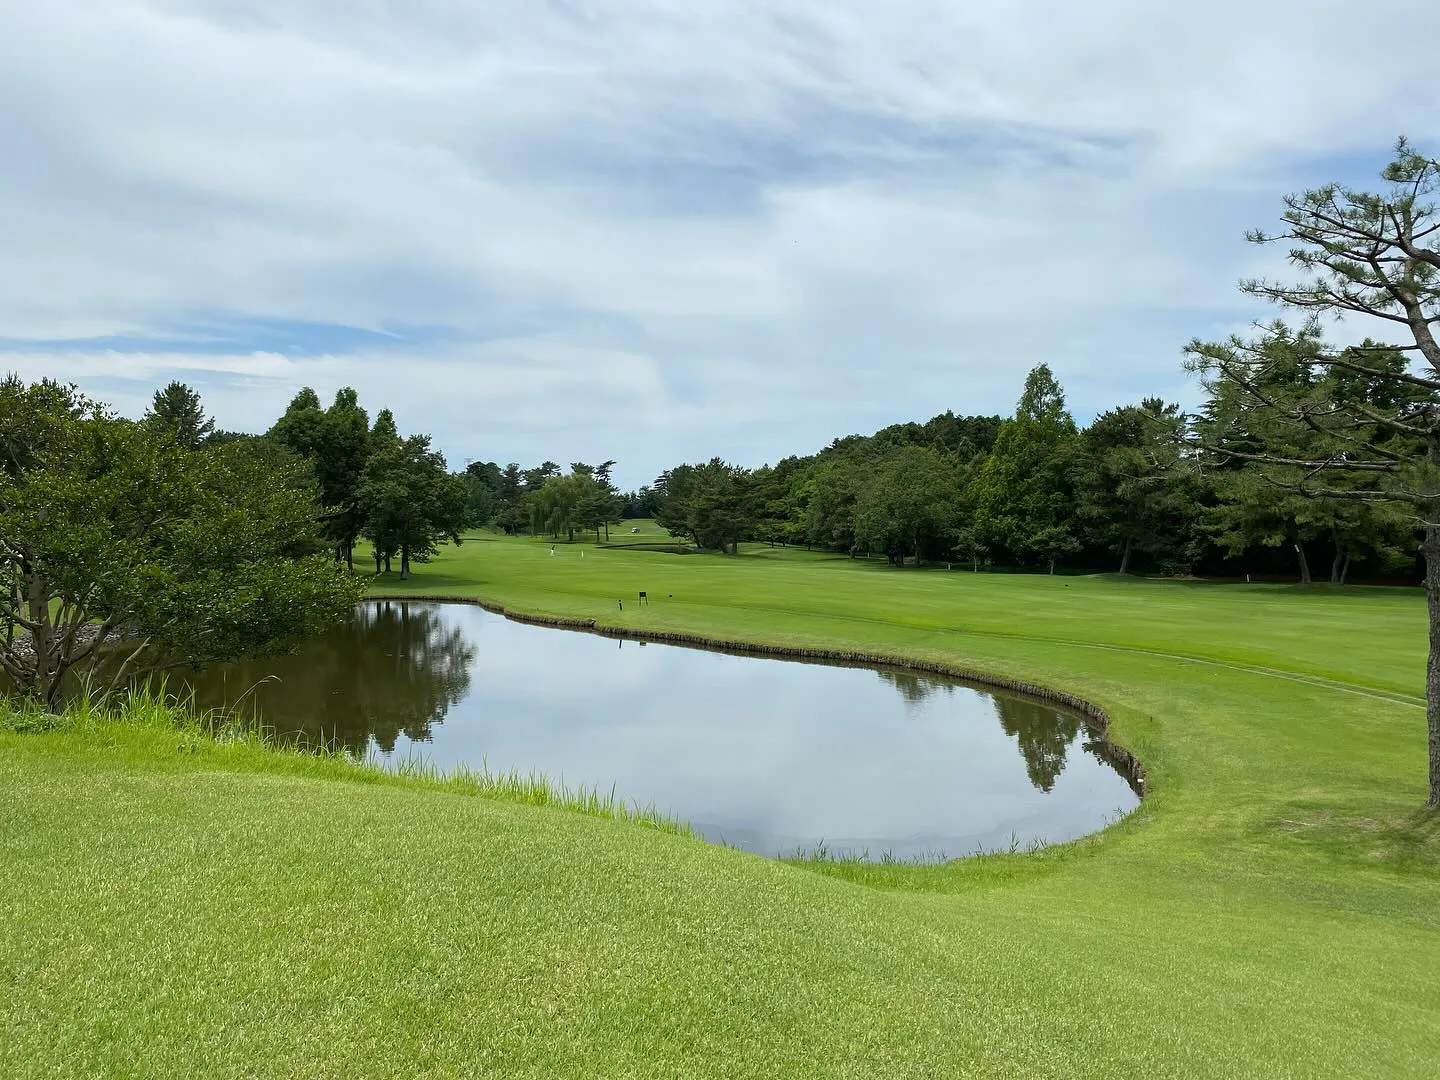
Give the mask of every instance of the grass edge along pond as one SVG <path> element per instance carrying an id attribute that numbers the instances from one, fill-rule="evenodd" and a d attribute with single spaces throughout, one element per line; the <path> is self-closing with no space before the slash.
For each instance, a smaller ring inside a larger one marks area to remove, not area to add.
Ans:
<path id="1" fill-rule="evenodd" d="M 1423 714 L 1410 702 L 1423 676 L 1423 598 L 1401 590 L 1316 591 L 889 570 L 805 553 L 754 551 L 738 559 L 561 547 L 498 539 L 446 551 L 407 583 L 381 582 L 376 592 L 467 594 L 525 612 L 773 644 L 865 649 L 966 666 L 1070 691 L 1108 709 L 1115 737 L 1146 763 L 1153 793 L 1131 818 L 1073 845 L 931 867 L 776 863 L 635 825 L 447 791 L 431 779 L 380 778 L 330 762 L 137 725 L 0 737 L 0 859 L 9 870 L 0 898 L 0 981 L 11 1004 L 0 1022 L 0 1074 L 54 1074 L 895 1076 L 912 1075 L 1423 1076 L 1440 1044 L 1440 877 L 1435 816 L 1423 814 Z M 648 608 L 618 607 L 640 588 L 652 594 Z"/>

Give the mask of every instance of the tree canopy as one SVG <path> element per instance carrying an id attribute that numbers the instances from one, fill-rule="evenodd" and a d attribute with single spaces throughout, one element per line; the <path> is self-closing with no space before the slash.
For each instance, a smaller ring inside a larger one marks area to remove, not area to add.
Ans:
<path id="1" fill-rule="evenodd" d="M 240 443 L 194 449 L 181 444 L 168 426 L 123 420 L 70 388 L 46 381 L 28 386 L 13 376 L 0 384 L 0 567 L 6 582 L 0 594 L 0 665 L 18 691 L 56 708 L 79 672 L 99 673 L 102 660 L 117 665 L 111 680 L 143 664 L 174 660 L 195 663 L 281 648 L 346 615 L 360 594 L 355 579 L 337 572 L 320 550 L 315 492 L 301 465 L 277 450 Z M 123 660 L 113 655 L 123 641 Z"/>
<path id="2" fill-rule="evenodd" d="M 1440 347 L 1432 330 L 1440 318 L 1440 219 L 1431 200 L 1440 182 L 1440 163 L 1421 155 L 1402 138 L 1383 174 L 1388 189 L 1374 194 L 1335 183 L 1285 198 L 1282 233 L 1251 232 L 1251 242 L 1288 244 L 1291 263 L 1305 275 L 1298 283 L 1254 279 L 1241 284 L 1245 292 L 1306 316 L 1298 329 L 1277 319 L 1251 338 L 1234 335 L 1220 342 L 1193 341 L 1187 348 L 1188 364 L 1203 377 L 1212 399 L 1197 441 L 1199 450 L 1220 462 L 1245 462 L 1254 476 L 1249 504 L 1276 504 L 1290 526 L 1332 531 L 1347 546 L 1405 526 L 1422 531 L 1430 612 L 1431 650 L 1427 679 L 1430 805 L 1440 805 Z M 1370 324 L 1404 336 L 1401 344 L 1362 343 L 1338 346 L 1325 341 L 1320 316 L 1364 316 Z"/>

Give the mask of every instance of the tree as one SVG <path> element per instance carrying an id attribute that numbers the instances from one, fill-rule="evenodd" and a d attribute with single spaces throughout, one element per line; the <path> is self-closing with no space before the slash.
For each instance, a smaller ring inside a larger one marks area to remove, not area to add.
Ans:
<path id="1" fill-rule="evenodd" d="M 807 543 L 849 552 L 853 557 L 857 547 L 856 522 L 858 502 L 869 478 L 870 462 L 833 456 L 816 465 L 811 474 L 804 511 L 804 533 Z"/>
<path id="2" fill-rule="evenodd" d="M 511 462 L 501 471 L 499 485 L 497 491 L 497 501 L 493 520 L 495 524 L 508 534 L 512 534 L 524 528 L 527 518 L 526 509 L 524 505 L 524 481 L 518 463 Z"/>
<path id="3" fill-rule="evenodd" d="M 863 549 L 884 554 L 894 566 L 903 566 L 906 556 L 913 556 L 916 566 L 927 552 L 934 557 L 950 550 L 955 538 L 956 513 L 959 496 L 952 471 L 939 451 L 912 445 L 894 450 L 882 459 L 858 499 L 855 517 L 855 540 Z"/>
<path id="4" fill-rule="evenodd" d="M 531 527 L 534 533 L 546 533 L 557 538 L 563 533 L 568 541 L 573 542 L 575 529 L 585 526 L 580 516 L 581 505 L 593 484 L 593 477 L 587 472 L 573 472 L 567 476 L 550 476 L 530 500 L 532 518 Z"/>
<path id="5" fill-rule="evenodd" d="M 362 475 L 360 490 L 356 492 L 365 518 L 362 533 L 371 543 L 376 575 L 390 572 L 392 559 L 400 553 L 399 538 L 395 528 L 396 518 L 392 515 L 380 516 L 371 500 L 375 497 L 374 491 L 365 488 L 366 475 Z M 367 459 L 367 472 L 380 451 L 395 452 L 401 443 L 391 410 L 387 408 L 378 413 L 369 434 L 370 455 Z"/>
<path id="6" fill-rule="evenodd" d="M 1026 546 L 1046 562 L 1049 574 L 1054 575 L 1056 561 L 1068 555 L 1073 555 L 1081 549 L 1081 544 L 1075 537 L 1068 526 L 1061 524 L 1044 525 L 1026 539 Z"/>
<path id="7" fill-rule="evenodd" d="M 273 448 L 244 442 L 191 450 L 178 443 L 170 429 L 126 421 L 69 388 L 47 381 L 29 387 L 13 376 L 0 384 L 0 664 L 18 691 L 56 710 L 80 673 L 100 674 L 102 660 L 110 664 L 107 691 L 144 668 L 171 662 L 195 664 L 278 650 L 346 616 L 358 598 L 357 583 L 334 569 L 321 551 L 315 492 L 301 465 Z"/>
<path id="8" fill-rule="evenodd" d="M 443 539 L 459 545 L 465 523 L 467 491 L 464 479 L 448 472 L 444 456 L 430 449 L 429 435 L 390 438 L 387 433 L 373 448 L 357 488 L 357 498 L 363 514 L 364 532 L 378 548 L 399 553 L 401 580 L 409 579 L 412 562 L 428 561 Z"/>
<path id="9" fill-rule="evenodd" d="M 464 475 L 467 486 L 467 526 L 473 528 L 483 527 L 495 519 L 500 507 L 500 493 L 505 481 L 498 463 L 474 461 L 468 463 Z"/>
<path id="10" fill-rule="evenodd" d="M 353 549 L 364 525 L 364 512 L 358 500 L 358 489 L 371 446 L 367 412 L 358 404 L 358 397 L 353 388 L 345 387 L 338 390 L 331 405 L 326 411 L 321 431 L 320 451 L 315 466 L 326 504 L 336 509 L 326 522 L 326 533 L 335 545 L 335 556 L 353 569 Z"/>
<path id="11" fill-rule="evenodd" d="M 748 472 L 743 468 L 729 464 L 717 457 L 702 465 L 682 465 L 671 470 L 657 481 L 657 493 L 661 496 L 655 522 L 673 534 L 690 537 L 697 547 L 737 554 L 739 541 L 749 536 L 755 524 Z"/>
<path id="12" fill-rule="evenodd" d="M 170 433 L 178 445 L 188 449 L 198 449 L 214 431 L 215 423 L 203 410 L 198 392 L 184 383 L 174 381 L 154 393 L 151 406 L 143 418 L 144 422 L 156 429 Z"/>
<path id="13" fill-rule="evenodd" d="M 1178 406 L 1153 398 L 1147 398 L 1137 406 L 1127 406 L 1102 413 L 1081 435 L 1072 475 L 1076 499 L 1076 516 L 1089 541 L 1120 555 L 1118 573 L 1128 573 L 1135 552 L 1157 557 L 1180 554 L 1193 530 L 1197 511 L 1192 472 L 1182 467 L 1179 448 L 1185 422 Z"/>
<path id="14" fill-rule="evenodd" d="M 609 539 L 609 525 L 620 521 L 621 499 L 609 480 L 602 480 L 598 470 L 585 478 L 576 512 L 576 519 L 581 527 L 595 530 L 596 543 L 600 543 L 602 527 L 605 532 L 605 540 Z"/>
<path id="15" fill-rule="evenodd" d="M 286 410 L 269 431 L 270 437 L 302 458 L 312 461 L 318 456 L 323 435 L 324 413 L 317 394 L 311 387 L 304 387 L 293 397 Z"/>
<path id="16" fill-rule="evenodd" d="M 353 570 L 353 548 L 364 523 L 364 513 L 358 502 L 358 487 L 370 449 L 369 421 L 353 387 L 340 388 L 328 409 L 321 410 L 319 398 L 311 388 L 306 387 L 296 394 L 285 412 L 271 428 L 270 437 L 311 463 L 326 510 L 324 531 L 332 543 L 335 560 L 346 562 Z"/>
<path id="17" fill-rule="evenodd" d="M 975 509 L 973 527 L 978 538 L 988 547 L 1005 549 L 1022 559 L 1033 554 L 1049 560 L 1068 549 L 1053 544 L 1059 535 L 1055 530 L 1067 528 L 1074 515 L 1070 483 L 1070 467 L 1077 429 L 1065 406 L 1063 391 L 1046 364 L 1039 364 L 1029 373 L 1013 418 L 1002 423 L 990 455 L 979 465 L 970 489 Z"/>
<path id="18" fill-rule="evenodd" d="M 1265 483 L 1310 497 L 1401 508 L 1423 532 L 1430 644 L 1426 683 L 1429 779 L 1428 806 L 1440 807 L 1440 346 L 1432 329 L 1440 317 L 1440 219 L 1429 200 L 1440 183 L 1440 162 L 1422 156 L 1402 138 L 1382 176 L 1389 186 L 1381 195 L 1333 184 L 1284 198 L 1284 230 L 1275 236 L 1256 230 L 1246 237 L 1256 243 L 1289 242 L 1291 262 L 1308 276 L 1297 284 L 1255 279 L 1241 283 L 1244 292 L 1306 313 L 1310 321 L 1297 333 L 1278 320 L 1249 341 L 1236 335 L 1223 342 L 1192 342 L 1186 349 L 1188 367 L 1200 373 L 1213 393 L 1231 394 L 1234 406 L 1216 419 L 1222 424 L 1247 425 L 1272 436 L 1267 446 L 1246 451 L 1206 438 L 1200 448 L 1213 455 L 1256 463 Z M 1362 315 L 1409 339 L 1404 345 L 1327 346 L 1321 335 L 1318 316 Z M 1370 387 L 1365 394 L 1347 394 L 1346 386 L 1358 378 Z M 1393 363 L 1396 352 L 1412 357 L 1414 362 Z M 1293 369 L 1295 378 L 1273 377 Z M 1274 445 L 1294 447 L 1278 453 Z"/>

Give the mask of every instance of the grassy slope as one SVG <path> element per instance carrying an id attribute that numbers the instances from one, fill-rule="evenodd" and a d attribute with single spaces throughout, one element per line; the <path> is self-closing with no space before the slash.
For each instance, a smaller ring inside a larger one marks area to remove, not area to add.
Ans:
<path id="1" fill-rule="evenodd" d="M 0 1075 L 48 1074 L 57 1061 L 74 1073 L 337 1075 L 933 1076 L 938 1075 L 1428 1075 L 1440 1049 L 1440 824 L 1414 811 L 1423 795 L 1422 598 L 1399 590 L 1316 590 L 903 571 L 766 549 L 738 559 L 611 550 L 499 540 L 468 544 L 384 591 L 481 595 L 517 608 L 758 640 L 848 645 L 956 660 L 1078 691 L 1113 710 L 1118 736 L 1150 765 L 1154 794 L 1132 819 L 1091 840 L 1036 856 L 970 860 L 940 868 L 804 868 L 769 862 L 643 828 L 399 783 L 342 782 L 343 770 L 242 747 L 213 748 L 158 731 L 112 728 L 105 737 L 0 736 Z M 641 588 L 654 599 L 649 608 L 616 607 Z"/>

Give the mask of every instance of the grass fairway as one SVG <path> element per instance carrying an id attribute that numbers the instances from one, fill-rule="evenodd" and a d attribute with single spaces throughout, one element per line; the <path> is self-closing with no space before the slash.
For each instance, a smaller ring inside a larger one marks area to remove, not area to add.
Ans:
<path id="1" fill-rule="evenodd" d="M 1116 736 L 1148 764 L 1152 794 L 1133 817 L 1088 840 L 1035 855 L 985 857 L 937 867 L 796 866 L 756 858 L 653 829 L 373 775 L 248 745 L 218 746 L 153 725 L 107 726 L 91 732 L 0 736 L 0 1076 L 551 1076 L 722 1077 L 1433 1076 L 1440 1056 L 1440 819 L 1424 813 L 1423 598 L 1418 591 L 1241 586 L 903 570 L 800 552 L 750 548 L 739 559 L 489 539 L 446 551 L 408 582 L 382 581 L 383 594 L 481 596 L 522 611 L 595 618 L 614 625 L 898 653 L 957 662 L 1078 692 L 1112 711 Z M 617 607 L 643 588 L 653 603 Z"/>

